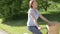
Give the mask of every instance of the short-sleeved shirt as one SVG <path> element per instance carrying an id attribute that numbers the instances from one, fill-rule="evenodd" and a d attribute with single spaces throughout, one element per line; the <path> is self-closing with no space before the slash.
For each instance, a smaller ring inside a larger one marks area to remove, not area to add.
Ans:
<path id="1" fill-rule="evenodd" d="M 27 26 L 36 26 L 34 23 L 34 22 L 31 16 L 30 17 L 30 13 L 32 13 L 36 19 L 37 20 L 39 16 L 39 13 L 37 9 L 36 12 L 31 8 L 28 10 L 28 15 Z"/>

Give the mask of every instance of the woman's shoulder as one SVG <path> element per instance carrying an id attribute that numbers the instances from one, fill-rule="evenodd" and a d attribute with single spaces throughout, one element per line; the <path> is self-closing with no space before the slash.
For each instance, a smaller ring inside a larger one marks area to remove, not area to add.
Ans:
<path id="1" fill-rule="evenodd" d="M 31 7 L 28 11 L 28 13 L 33 13 L 34 12 L 32 8 Z"/>
<path id="2" fill-rule="evenodd" d="M 31 9 L 30 7 L 29 11 L 33 11 L 32 7 Z"/>
<path id="3" fill-rule="evenodd" d="M 31 8 L 27 11 L 32 12 L 34 10 Z"/>

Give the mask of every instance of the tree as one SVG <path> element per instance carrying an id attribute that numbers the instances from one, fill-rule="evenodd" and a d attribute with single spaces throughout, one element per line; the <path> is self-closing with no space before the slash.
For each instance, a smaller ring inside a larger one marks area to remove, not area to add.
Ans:
<path id="1" fill-rule="evenodd" d="M 14 15 L 19 14 L 20 8 L 21 10 L 21 5 L 23 0 L 0 0 L 0 14 L 1 16 L 0 17 L 6 18 L 10 18 Z"/>

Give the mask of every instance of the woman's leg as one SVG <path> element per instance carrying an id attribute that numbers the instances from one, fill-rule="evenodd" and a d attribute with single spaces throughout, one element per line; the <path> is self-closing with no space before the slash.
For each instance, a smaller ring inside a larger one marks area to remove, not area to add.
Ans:
<path id="1" fill-rule="evenodd" d="M 34 33 L 32 34 L 42 34 L 40 30 L 38 30 L 36 26 L 29 26 L 29 30 L 32 32 Z"/>

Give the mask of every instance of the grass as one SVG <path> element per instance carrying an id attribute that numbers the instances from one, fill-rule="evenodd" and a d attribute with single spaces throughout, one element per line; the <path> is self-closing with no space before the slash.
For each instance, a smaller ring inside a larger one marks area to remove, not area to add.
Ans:
<path id="1" fill-rule="evenodd" d="M 13 20 L 9 21 L 9 20 L 6 22 L 1 22 L 4 20 L 0 19 L 0 29 L 1 29 L 9 33 L 10 34 L 25 34 L 23 33 L 33 34 L 29 31 L 28 30 L 28 29 L 26 25 L 27 21 L 27 17 L 26 19 L 17 20 Z M 46 13 L 42 13 L 42 15 L 51 21 L 56 21 L 60 22 L 60 18 L 59 20 L 60 16 L 60 12 L 59 11 L 57 12 L 52 12 Z M 46 23 L 40 19 L 38 19 L 38 23 L 39 23 L 41 27 L 46 28 L 40 31 L 44 34 L 46 34 L 47 30 L 45 25 L 48 23 Z"/>
<path id="2" fill-rule="evenodd" d="M 26 24 L 26 19 L 24 20 L 14 21 L 8 22 L 10 21 L 3 23 L 0 24 L 0 28 L 4 30 L 10 34 L 22 34 L 27 33 L 31 34 L 32 33 L 28 31 Z M 43 29 L 45 31 L 40 30 L 44 33 L 46 33 L 46 29 Z M 45 25 L 40 25 L 43 27 L 45 27 Z"/>

